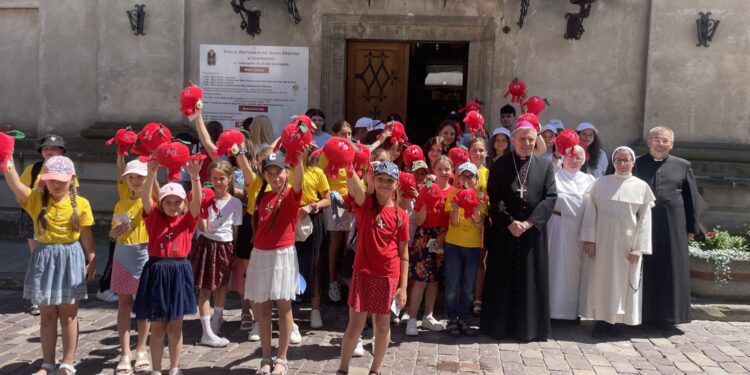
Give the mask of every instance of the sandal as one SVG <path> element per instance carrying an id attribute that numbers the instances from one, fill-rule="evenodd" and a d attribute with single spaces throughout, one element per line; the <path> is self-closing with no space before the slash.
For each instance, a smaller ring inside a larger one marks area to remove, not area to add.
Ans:
<path id="1" fill-rule="evenodd" d="M 288 360 L 279 358 L 277 358 L 274 362 L 274 371 L 270 374 L 275 375 L 286 375 L 288 371 Z M 275 368 L 278 364 L 278 366 L 283 366 L 284 370 L 282 371 L 276 371 Z"/>
<path id="2" fill-rule="evenodd" d="M 253 325 L 253 320 L 251 315 L 249 314 L 242 314 L 241 319 L 240 330 L 247 331 L 247 330 L 251 330 Z"/>
<path id="3" fill-rule="evenodd" d="M 270 375 L 272 370 L 273 362 L 270 358 L 263 358 L 260 365 L 259 369 L 256 371 L 256 375 Z M 264 366 L 268 366 L 270 368 L 267 370 L 263 370 Z"/>
<path id="4" fill-rule="evenodd" d="M 136 356 L 134 369 L 136 373 L 147 372 L 151 370 L 151 363 L 149 358 L 147 352 L 136 352 Z"/>
<path id="5" fill-rule="evenodd" d="M 56 367 L 54 363 L 43 363 L 38 371 L 32 374 L 33 375 L 51 375 L 56 369 Z"/>
<path id="6" fill-rule="evenodd" d="M 58 375 L 73 375 L 77 372 L 74 366 L 70 364 L 62 363 L 59 366 L 57 371 Z M 61 371 L 65 371 L 65 374 L 60 374 Z"/>
<path id="7" fill-rule="evenodd" d="M 120 359 L 117 365 L 115 373 L 118 375 L 134 375 L 133 368 L 131 365 L 131 355 L 121 355 Z"/>
<path id="8" fill-rule="evenodd" d="M 380 372 L 377 372 L 373 370 L 370 370 L 368 373 L 368 375 L 380 375 Z"/>
<path id="9" fill-rule="evenodd" d="M 169 370 L 169 375 L 182 375 L 182 371 L 178 368 L 173 368 Z"/>
<path id="10" fill-rule="evenodd" d="M 476 330 L 469 325 L 466 321 L 459 321 L 459 324 L 461 333 L 468 337 L 472 337 L 476 336 Z"/>
<path id="11" fill-rule="evenodd" d="M 458 321 L 450 321 L 447 327 L 446 326 L 446 330 L 450 336 L 455 337 L 460 337 L 461 333 L 461 329 L 460 329 Z"/>

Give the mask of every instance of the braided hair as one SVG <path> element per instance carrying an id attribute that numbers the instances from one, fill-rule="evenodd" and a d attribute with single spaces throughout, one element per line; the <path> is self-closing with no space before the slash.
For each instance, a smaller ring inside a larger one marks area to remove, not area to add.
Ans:
<path id="1" fill-rule="evenodd" d="M 47 228 L 48 221 L 46 216 L 47 212 L 47 206 L 49 202 L 49 198 L 50 194 L 48 189 L 45 184 L 43 189 L 42 196 L 41 209 L 36 219 L 37 227 L 40 235 L 44 234 Z"/>
<path id="2" fill-rule="evenodd" d="M 72 228 L 76 232 L 80 230 L 80 218 L 78 213 L 77 198 L 77 189 L 75 186 L 74 180 L 71 180 L 69 187 L 69 196 L 72 208 L 73 208 L 73 212 L 70 219 Z"/>

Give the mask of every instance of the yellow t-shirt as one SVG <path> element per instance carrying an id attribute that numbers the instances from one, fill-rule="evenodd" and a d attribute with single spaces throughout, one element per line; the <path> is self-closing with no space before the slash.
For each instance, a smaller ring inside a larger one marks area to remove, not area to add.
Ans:
<path id="1" fill-rule="evenodd" d="M 136 199 L 131 199 L 131 193 L 126 183 L 118 180 L 118 194 L 120 194 L 120 200 L 116 203 L 113 214 L 111 225 L 114 226 L 122 220 L 122 215 L 127 215 L 130 221 L 130 226 L 131 230 L 121 235 L 117 238 L 117 242 L 129 245 L 144 244 L 148 243 L 148 235 L 142 213 L 143 209 L 142 199 L 140 197 Z"/>
<path id="2" fill-rule="evenodd" d="M 489 172 L 488 168 L 483 166 L 478 169 L 478 176 L 477 191 L 480 197 L 487 194 L 487 187 Z"/>
<path id="3" fill-rule="evenodd" d="M 482 237 L 482 225 L 477 226 L 474 222 L 474 219 L 465 218 L 463 208 L 459 208 L 459 225 L 455 226 L 449 223 L 448 231 L 445 240 L 446 243 L 469 248 L 477 248 L 481 247 Z M 453 209 L 451 202 L 458 191 L 456 188 L 447 195 L 445 207 L 445 212 L 450 215 Z M 488 204 L 480 200 L 480 211 L 483 215 L 487 215 L 488 211 Z"/>
<path id="4" fill-rule="evenodd" d="M 318 195 L 330 190 L 330 186 L 326 177 L 321 168 L 309 166 L 304 169 L 302 192 L 302 196 L 300 205 L 304 206 L 320 200 Z M 293 185 L 294 178 L 294 174 L 291 173 L 289 183 Z"/>
<path id="5" fill-rule="evenodd" d="M 31 180 L 31 174 L 34 164 L 30 164 L 32 165 L 27 166 L 19 177 L 21 182 L 26 186 L 31 188 L 32 181 Z M 39 174 L 38 174 L 34 183 L 34 187 L 37 187 L 42 171 L 40 170 Z M 77 188 L 79 187 L 79 182 L 76 177 L 74 186 Z"/>
<path id="6" fill-rule="evenodd" d="M 42 193 L 38 191 L 32 190 L 26 202 L 22 204 L 22 208 L 28 212 L 34 223 L 34 230 L 38 241 L 47 244 L 63 244 L 75 242 L 80 238 L 80 231 L 73 231 L 72 224 L 70 220 L 73 213 L 73 208 L 71 204 L 71 200 L 67 198 L 57 202 L 50 198 L 46 208 L 46 213 L 47 225 L 43 235 L 40 233 L 36 219 L 42 210 Z M 92 226 L 94 222 L 93 215 L 89 201 L 81 196 L 76 196 L 76 202 L 78 210 L 80 227 L 88 226 Z"/>
<path id="7" fill-rule="evenodd" d="M 119 178 L 117 182 L 117 187 L 118 197 L 120 201 L 126 200 L 130 198 L 132 194 L 132 192 L 128 186 L 127 183 L 124 178 Z"/>
<path id="8" fill-rule="evenodd" d="M 347 173 L 345 169 L 340 169 L 338 175 L 335 179 L 331 179 L 326 176 L 328 178 L 328 182 L 331 191 L 335 191 L 339 193 L 343 197 L 348 194 L 347 177 Z M 328 162 L 324 155 L 320 155 L 320 167 L 322 171 L 328 164 Z"/>

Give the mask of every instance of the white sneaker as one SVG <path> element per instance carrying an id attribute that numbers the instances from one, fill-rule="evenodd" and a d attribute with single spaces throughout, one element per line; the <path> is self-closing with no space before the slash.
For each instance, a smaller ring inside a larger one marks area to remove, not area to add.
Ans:
<path id="1" fill-rule="evenodd" d="M 396 315 L 391 312 L 391 323 L 395 325 L 397 325 L 399 324 L 401 320 L 398 315 Z"/>
<path id="2" fill-rule="evenodd" d="M 422 328 L 427 329 L 431 331 L 440 331 L 444 330 L 444 327 L 438 320 L 434 318 L 432 314 L 428 315 L 429 316 L 424 317 L 421 324 Z"/>
<path id="3" fill-rule="evenodd" d="M 293 324 L 293 325 L 290 338 L 290 343 L 293 344 L 298 344 L 303 340 L 298 327 L 297 324 Z"/>
<path id="4" fill-rule="evenodd" d="M 311 310 L 310 320 L 310 324 L 311 328 L 316 329 L 322 328 L 323 326 L 322 318 L 319 310 L 317 309 L 313 309 L 315 310 Z"/>
<path id="5" fill-rule="evenodd" d="M 352 355 L 354 357 L 360 357 L 364 356 L 364 352 L 363 341 L 361 337 L 358 337 L 357 343 Z"/>
<path id="6" fill-rule="evenodd" d="M 104 290 L 106 291 L 101 291 L 97 292 L 97 298 L 105 302 L 110 302 L 110 303 L 119 301 L 118 300 L 118 296 L 114 293 L 109 290 Z"/>
<path id="7" fill-rule="evenodd" d="M 337 282 L 333 282 L 329 284 L 329 286 L 328 295 L 330 300 L 333 302 L 340 302 L 342 298 L 341 293 L 340 286 Z"/>
<path id="8" fill-rule="evenodd" d="M 409 313 L 408 308 L 404 308 L 402 311 L 400 319 L 402 321 L 407 321 L 411 318 Z"/>
<path id="9" fill-rule="evenodd" d="M 248 340 L 252 342 L 256 342 L 260 340 L 260 331 L 259 326 L 257 322 L 253 322 L 251 331 L 250 331 L 248 336 Z"/>
<path id="10" fill-rule="evenodd" d="M 407 320 L 406 330 L 405 333 L 407 336 L 411 336 L 415 337 L 418 336 L 417 320 L 414 318 Z"/>

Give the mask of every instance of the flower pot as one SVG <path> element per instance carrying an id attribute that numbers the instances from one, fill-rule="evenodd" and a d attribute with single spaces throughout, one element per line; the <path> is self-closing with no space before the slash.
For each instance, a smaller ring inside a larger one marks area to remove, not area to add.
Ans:
<path id="1" fill-rule="evenodd" d="M 750 302 L 750 260 L 733 260 L 729 263 L 730 277 L 726 280 L 717 280 L 713 263 L 711 261 L 691 255 L 689 258 L 690 270 L 690 278 L 691 294 L 696 297 L 735 301 Z"/>

